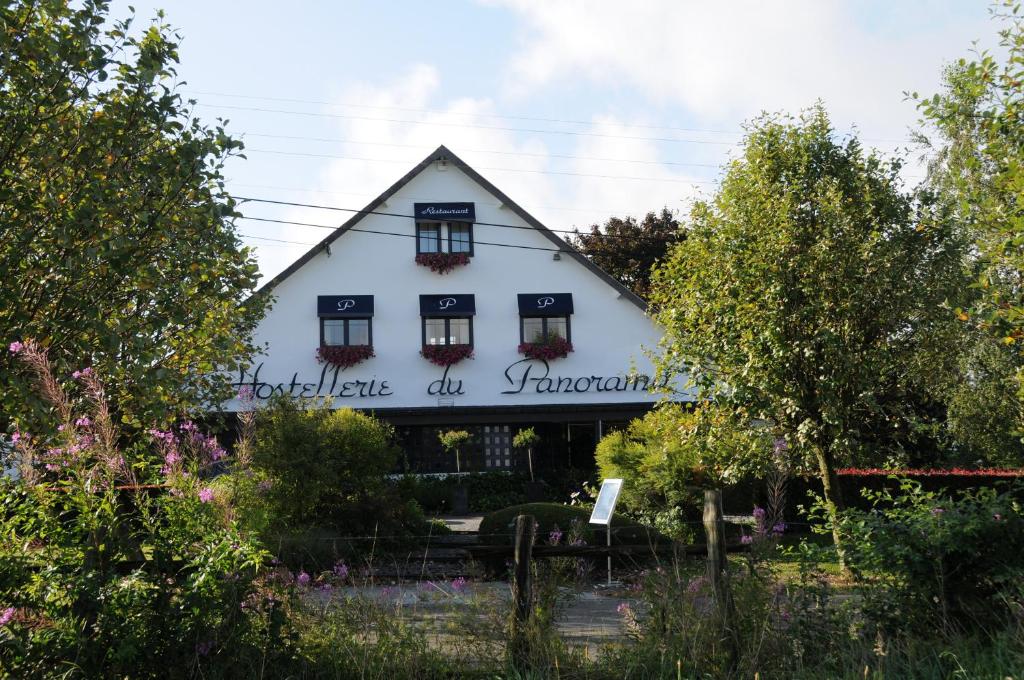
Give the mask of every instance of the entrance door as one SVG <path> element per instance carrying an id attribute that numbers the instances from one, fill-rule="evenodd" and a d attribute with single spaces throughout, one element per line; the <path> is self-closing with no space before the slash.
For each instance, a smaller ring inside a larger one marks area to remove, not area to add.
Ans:
<path id="1" fill-rule="evenodd" d="M 567 430 L 569 467 L 589 472 L 596 469 L 595 451 L 597 442 L 596 431 L 596 426 L 594 422 L 586 422 L 584 423 L 567 423 Z"/>

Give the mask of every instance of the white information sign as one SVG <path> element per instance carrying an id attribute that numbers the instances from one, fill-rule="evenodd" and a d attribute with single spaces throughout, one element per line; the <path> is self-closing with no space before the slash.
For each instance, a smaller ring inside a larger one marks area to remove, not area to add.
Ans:
<path id="1" fill-rule="evenodd" d="M 613 514 L 617 499 L 622 487 L 623 479 L 605 479 L 602 484 L 599 494 L 590 518 L 588 523 L 602 525 L 609 525 Z"/>

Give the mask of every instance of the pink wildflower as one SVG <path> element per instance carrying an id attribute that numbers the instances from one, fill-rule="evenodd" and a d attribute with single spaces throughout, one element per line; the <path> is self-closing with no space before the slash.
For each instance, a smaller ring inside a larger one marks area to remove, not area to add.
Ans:
<path id="1" fill-rule="evenodd" d="M 300 571 L 296 581 L 300 587 L 305 587 L 309 585 L 310 581 L 310 575 L 304 571 Z"/>
<path id="2" fill-rule="evenodd" d="M 451 584 L 452 590 L 457 593 L 461 593 L 465 591 L 467 587 L 467 582 L 465 578 L 460 576 L 452 581 Z"/>
<path id="3" fill-rule="evenodd" d="M 14 607 L 8 607 L 0 612 L 0 626 L 4 626 L 8 624 L 13 618 L 16 611 Z"/>
<path id="4" fill-rule="evenodd" d="M 199 491 L 198 496 L 200 501 L 204 503 L 208 503 L 212 501 L 214 497 L 214 493 L 212 489 L 208 487 L 205 487 Z M 308 580 L 308 574 L 307 577 Z"/>
<path id="5" fill-rule="evenodd" d="M 9 351 L 14 354 L 18 354 L 24 349 L 24 345 L 19 341 L 15 341 L 9 344 Z"/>
<path id="6" fill-rule="evenodd" d="M 342 561 L 340 561 L 334 565 L 333 570 L 336 577 L 343 581 L 346 580 L 349 574 L 349 567 Z"/>
<path id="7" fill-rule="evenodd" d="M 91 424 L 91 420 L 87 417 L 78 418 L 75 422 L 76 427 L 89 427 Z"/>
<path id="8" fill-rule="evenodd" d="M 753 541 L 753 537 L 749 535 L 743 535 L 741 538 L 741 543 L 744 545 L 748 545 L 752 543 Z"/>

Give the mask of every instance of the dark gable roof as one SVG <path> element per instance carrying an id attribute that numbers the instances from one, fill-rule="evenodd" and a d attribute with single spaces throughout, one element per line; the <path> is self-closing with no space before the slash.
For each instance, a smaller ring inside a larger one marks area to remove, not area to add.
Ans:
<path id="1" fill-rule="evenodd" d="M 374 211 L 435 161 L 448 161 L 476 182 L 527 223 L 536 229 L 563 252 L 569 255 L 616 290 L 623 296 L 642 310 L 646 311 L 646 303 L 616 279 L 597 266 L 565 241 L 546 227 L 449 150 L 443 144 L 389 188 L 288 267 L 261 287 L 256 294 L 267 293 L 340 237 L 366 216 Z"/>

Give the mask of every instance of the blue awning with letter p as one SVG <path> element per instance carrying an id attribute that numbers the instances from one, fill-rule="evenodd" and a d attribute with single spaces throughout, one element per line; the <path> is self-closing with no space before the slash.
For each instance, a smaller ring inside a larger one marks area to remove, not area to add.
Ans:
<path id="1" fill-rule="evenodd" d="M 317 297 L 317 306 L 318 316 L 329 317 L 371 317 L 374 313 L 374 297 L 370 295 L 326 295 Z"/>
<path id="2" fill-rule="evenodd" d="M 448 295 L 420 295 L 420 302 L 421 316 L 430 317 L 449 316 L 454 317 L 475 316 L 475 296 L 471 294 L 450 294 Z"/>
<path id="3" fill-rule="evenodd" d="M 560 316 L 573 314 L 573 301 L 571 293 L 556 294 L 552 293 L 541 293 L 539 294 L 518 294 L 518 303 L 521 316 Z"/>

